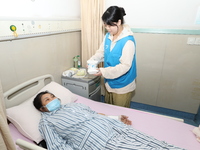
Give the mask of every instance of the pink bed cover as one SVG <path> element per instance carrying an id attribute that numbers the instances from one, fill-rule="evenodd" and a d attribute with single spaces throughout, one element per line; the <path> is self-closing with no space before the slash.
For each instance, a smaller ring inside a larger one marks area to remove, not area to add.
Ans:
<path id="1" fill-rule="evenodd" d="M 194 128 L 194 126 L 175 120 L 150 113 L 133 109 L 129 109 L 122 107 L 116 106 L 94 101 L 80 96 L 77 97 L 79 97 L 77 101 L 75 102 L 80 103 L 82 103 L 87 105 L 92 109 L 100 113 L 103 113 L 109 115 L 125 115 L 129 116 L 129 119 L 132 120 L 132 127 L 142 132 L 154 137 L 158 139 L 175 145 L 179 147 L 184 148 L 188 150 L 200 150 L 200 144 L 196 139 L 195 135 L 191 132 Z M 10 124 L 9 125 L 14 142 L 15 141 L 19 138 L 27 141 L 33 143 L 33 142 L 22 135 L 18 132 L 14 125 Z M 18 150 L 21 148 L 17 147 Z"/>

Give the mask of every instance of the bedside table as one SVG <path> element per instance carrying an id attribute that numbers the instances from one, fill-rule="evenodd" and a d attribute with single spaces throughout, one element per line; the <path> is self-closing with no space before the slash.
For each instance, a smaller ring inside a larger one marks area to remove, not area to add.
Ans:
<path id="1" fill-rule="evenodd" d="M 76 78 L 63 76 L 61 77 L 62 85 L 68 89 L 72 92 L 76 94 L 96 101 L 101 101 L 101 78 L 100 76 L 96 76 L 88 74 L 85 77 L 81 78 Z"/>

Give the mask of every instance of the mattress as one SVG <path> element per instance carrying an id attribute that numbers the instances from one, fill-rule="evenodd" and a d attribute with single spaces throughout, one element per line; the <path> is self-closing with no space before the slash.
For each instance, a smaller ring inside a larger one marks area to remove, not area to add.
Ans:
<path id="1" fill-rule="evenodd" d="M 200 144 L 196 139 L 195 135 L 191 132 L 194 128 L 194 126 L 169 118 L 158 115 L 138 110 L 126 108 L 118 106 L 111 105 L 103 103 L 90 100 L 79 96 L 78 100 L 75 102 L 80 103 L 82 103 L 87 105 L 92 109 L 100 113 L 103 113 L 109 115 L 124 115 L 128 116 L 130 120 L 132 120 L 132 127 L 155 138 L 162 141 L 166 141 L 166 142 L 182 148 L 184 148 L 188 150 L 200 150 Z"/>
<path id="2" fill-rule="evenodd" d="M 95 101 L 79 96 L 78 97 L 78 101 L 77 99 L 76 103 L 82 103 L 89 106 L 92 109 L 98 112 L 99 113 L 103 113 L 107 115 L 127 115 L 132 122 L 133 129 L 134 128 L 148 135 L 152 136 L 157 139 L 174 145 L 189 150 L 200 150 L 200 144 L 196 139 L 195 135 L 191 132 L 194 128 L 194 126 L 169 118 L 154 114 L 138 110 L 126 108 L 118 106 L 111 105 L 100 102 Z M 22 139 L 31 143 L 35 143 L 32 141 L 20 134 L 13 124 L 9 124 L 9 126 L 14 143 L 17 139 Z M 16 145 L 17 150 L 21 149 Z"/>
<path id="3" fill-rule="evenodd" d="M 36 144 L 34 142 L 22 135 L 12 123 L 11 124 L 10 122 L 9 127 L 13 141 L 14 141 L 15 144 L 17 140 L 17 139 L 21 139 L 33 144 Z M 16 144 L 16 149 L 19 150 L 23 150 L 17 145 Z"/>

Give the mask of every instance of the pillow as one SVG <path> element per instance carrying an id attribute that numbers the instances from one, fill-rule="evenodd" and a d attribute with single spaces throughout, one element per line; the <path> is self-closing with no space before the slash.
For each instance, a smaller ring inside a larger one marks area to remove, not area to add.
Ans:
<path id="1" fill-rule="evenodd" d="M 34 96 L 24 102 L 19 105 L 6 109 L 7 115 L 8 120 L 15 125 L 15 126 L 19 131 L 22 134 L 26 137 L 34 141 L 38 144 L 39 142 L 43 140 L 40 134 L 38 127 L 41 116 L 41 113 L 34 107 L 33 103 L 33 99 L 34 99 L 36 95 L 34 95 Z M 74 102 L 78 97 L 70 91 L 61 85 L 57 83 L 52 81 L 52 82 L 43 87 L 38 93 L 42 92 L 43 91 L 48 91 L 52 93 L 57 97 L 61 99 L 61 104 L 65 104 Z"/>

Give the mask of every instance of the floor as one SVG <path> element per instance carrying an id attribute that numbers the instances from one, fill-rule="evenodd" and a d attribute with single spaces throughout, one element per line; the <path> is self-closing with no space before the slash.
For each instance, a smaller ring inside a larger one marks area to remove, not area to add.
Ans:
<path id="1" fill-rule="evenodd" d="M 131 108 L 140 110 L 158 114 L 176 118 L 183 119 L 184 122 L 191 125 L 198 126 L 199 126 L 200 122 L 200 108 L 197 114 L 193 114 L 180 111 L 164 108 L 159 107 L 155 106 L 148 105 L 134 102 L 131 102 L 131 106 L 130 106 Z"/>
<path id="2" fill-rule="evenodd" d="M 195 126 L 199 126 L 200 124 L 200 107 L 197 114 L 193 114 L 180 111 L 173 110 L 171 109 L 163 108 L 155 106 L 148 105 L 140 103 L 135 102 L 131 102 L 130 108 L 136 109 L 139 110 L 146 111 L 152 113 L 156 113 L 160 115 L 164 115 L 170 117 L 176 118 L 182 120 L 184 121 L 182 122 Z M 104 102 L 104 98 L 102 95 L 102 102 Z"/>

